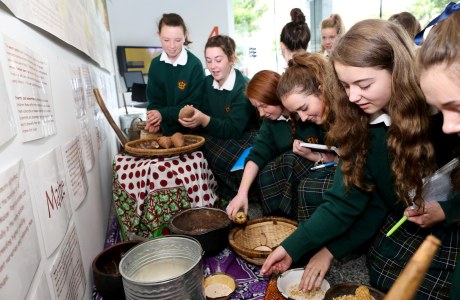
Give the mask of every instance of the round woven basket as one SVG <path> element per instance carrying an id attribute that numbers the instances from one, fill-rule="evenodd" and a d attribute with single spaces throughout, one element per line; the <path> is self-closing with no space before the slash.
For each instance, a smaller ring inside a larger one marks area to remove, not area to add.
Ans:
<path id="1" fill-rule="evenodd" d="M 166 149 L 143 149 L 137 146 L 139 145 L 137 144 L 149 142 L 156 141 L 160 138 L 160 136 L 152 138 L 142 139 L 131 141 L 125 144 L 125 151 L 132 155 L 137 156 L 151 157 L 153 156 L 164 157 L 182 154 L 194 151 L 203 145 L 205 141 L 204 137 L 196 135 L 184 134 L 185 145 L 181 147 L 177 147 Z"/>
<path id="2" fill-rule="evenodd" d="M 256 265 L 262 265 L 265 260 L 271 252 L 271 250 L 256 250 L 257 247 L 274 249 L 276 247 L 293 232 L 297 229 L 297 221 L 279 217 L 263 217 L 248 221 L 243 227 L 236 227 L 231 230 L 229 234 L 229 243 L 235 252 L 241 256 L 244 259 Z"/>

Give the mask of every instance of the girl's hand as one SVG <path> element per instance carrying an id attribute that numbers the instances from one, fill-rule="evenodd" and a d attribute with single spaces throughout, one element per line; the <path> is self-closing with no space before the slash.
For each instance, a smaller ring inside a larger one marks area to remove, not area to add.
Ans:
<path id="1" fill-rule="evenodd" d="M 152 133 L 158 132 L 160 129 L 160 125 L 162 120 L 162 116 L 160 112 L 156 110 L 149 110 L 151 111 L 147 111 L 147 117 L 145 129 L 146 130 Z"/>
<path id="2" fill-rule="evenodd" d="M 404 211 L 404 215 L 408 217 L 408 220 L 419 225 L 420 227 L 424 228 L 428 228 L 433 226 L 436 224 L 441 222 L 445 220 L 445 214 L 440 205 L 439 202 L 433 201 L 425 202 L 424 210 L 421 208 L 412 209 L 414 208 L 408 208 Z"/>
<path id="3" fill-rule="evenodd" d="M 318 289 L 321 285 L 324 278 L 333 260 L 333 256 L 326 247 L 324 247 L 319 251 L 312 257 L 307 265 L 304 270 L 301 281 L 299 286 L 299 290 L 305 291 L 309 291 L 313 289 L 313 288 Z"/>
<path id="4" fill-rule="evenodd" d="M 230 202 L 226 208 L 226 212 L 227 212 L 229 218 L 233 221 L 235 221 L 235 217 L 238 212 L 242 208 L 245 214 L 247 215 L 248 213 L 248 198 L 247 194 L 242 193 L 238 193 Z"/>
<path id="5" fill-rule="evenodd" d="M 181 125 L 188 128 L 197 128 L 198 126 L 202 126 L 204 127 L 209 123 L 210 117 L 205 114 L 199 110 L 195 108 L 195 111 L 192 117 L 180 119 L 178 120 Z"/>
<path id="6" fill-rule="evenodd" d="M 285 271 L 290 267 L 292 263 L 292 259 L 285 249 L 281 246 L 278 246 L 273 252 L 269 254 L 262 267 L 260 273 L 262 275 L 268 275 L 281 273 Z"/>
<path id="7" fill-rule="evenodd" d="M 161 127 L 159 125 L 157 126 L 149 126 L 148 123 L 145 127 L 145 130 L 151 133 L 156 133 L 160 131 Z"/>
<path id="8" fill-rule="evenodd" d="M 312 150 L 308 148 L 300 146 L 300 145 L 302 141 L 297 139 L 296 138 L 293 142 L 293 152 L 298 155 L 312 161 L 316 161 L 320 158 L 319 157 L 318 155 L 314 155 Z"/>
<path id="9" fill-rule="evenodd" d="M 320 161 L 322 157 L 323 163 L 324 163 L 333 161 L 338 162 L 338 156 L 333 152 L 328 152 L 324 151 L 320 152 L 313 151 L 312 149 L 305 147 L 299 145 L 303 142 L 300 140 L 295 139 L 293 143 L 293 151 L 294 153 L 311 161 L 316 162 Z"/>

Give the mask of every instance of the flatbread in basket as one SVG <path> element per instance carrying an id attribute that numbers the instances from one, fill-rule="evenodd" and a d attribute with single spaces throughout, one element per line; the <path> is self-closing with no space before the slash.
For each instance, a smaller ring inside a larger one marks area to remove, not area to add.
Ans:
<path id="1" fill-rule="evenodd" d="M 185 145 L 180 147 L 175 147 L 167 149 L 144 149 L 138 146 L 142 143 L 142 144 L 154 141 L 158 141 L 159 137 L 150 138 L 144 139 L 140 139 L 128 142 L 125 145 L 125 151 L 130 154 L 134 156 L 149 157 L 167 157 L 192 152 L 194 151 L 203 145 L 205 141 L 205 138 L 201 136 L 188 134 L 184 134 Z"/>
<path id="2" fill-rule="evenodd" d="M 247 261 L 255 265 L 263 265 L 264 261 L 272 251 L 275 248 L 291 234 L 297 229 L 298 223 L 299 222 L 285 218 L 273 216 L 266 216 L 247 221 L 243 226 L 234 227 L 229 234 L 229 244 L 237 254 Z"/>

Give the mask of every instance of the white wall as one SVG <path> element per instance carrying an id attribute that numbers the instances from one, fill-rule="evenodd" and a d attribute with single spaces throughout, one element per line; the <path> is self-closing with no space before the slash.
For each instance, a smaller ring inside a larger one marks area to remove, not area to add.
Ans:
<path id="1" fill-rule="evenodd" d="M 2 67 L 0 71 L 4 74 L 8 73 L 7 61 L 4 41 L 3 37 L 8 37 L 29 48 L 35 52 L 46 57 L 49 61 L 49 70 L 57 131 L 55 135 L 25 143 L 21 142 L 19 134 L 5 144 L 0 146 L 0 169 L 2 170 L 10 166 L 12 162 L 22 159 L 25 165 L 53 149 L 66 143 L 71 139 L 79 135 L 79 124 L 75 116 L 75 106 L 71 88 L 68 64 L 80 66 L 84 64 L 94 67 L 96 71 L 111 76 L 111 94 L 116 96 L 114 77 L 103 70 L 98 68 L 96 64 L 85 55 L 50 35 L 14 17 L 4 5 L 0 3 L 0 60 Z M 86 292 L 83 299 L 91 299 L 93 287 L 91 269 L 91 263 L 94 257 L 102 250 L 105 239 L 109 211 L 111 203 L 111 162 L 116 150 L 116 145 L 114 135 L 111 129 L 107 126 L 106 139 L 99 150 L 96 143 L 94 127 L 93 108 L 88 108 L 88 114 L 92 131 L 94 153 L 96 159 L 93 167 L 87 174 L 89 190 L 82 204 L 73 214 L 72 219 L 75 224 L 80 244 L 86 278 Z M 37 288 L 39 277 L 42 273 L 48 273 L 55 255 L 45 258 L 42 239 L 38 230 L 42 259 L 31 287 L 32 292 Z M 106 100 L 109 107 L 116 107 L 116 98 Z M 12 92 L 7 80 L 7 89 L 11 99 Z M 39 221 L 34 213 L 37 228 L 39 228 Z M 35 178 L 28 178 L 29 183 Z M 14 111 L 14 103 L 10 100 Z"/>
<path id="2" fill-rule="evenodd" d="M 219 26 L 219 34 L 225 34 L 232 35 L 234 31 L 233 20 L 232 0 L 157 0 L 112 0 L 107 2 L 107 7 L 112 38 L 112 45 L 114 49 L 114 56 L 117 46 L 162 46 L 157 35 L 158 27 L 158 23 L 163 13 L 177 13 L 184 19 L 189 33 L 189 38 L 193 43 L 189 45 L 190 49 L 197 57 L 201 59 L 205 68 L 204 51 L 204 46 L 214 26 Z M 123 80 L 119 75 L 117 65 L 117 80 L 119 89 L 119 93 L 126 91 Z"/>
<path id="3" fill-rule="evenodd" d="M 232 1 L 218 0 L 168 0 L 108 0 L 107 4 L 110 22 L 113 52 L 113 66 L 109 66 L 108 70 L 114 70 L 112 75 L 100 67 L 86 55 L 46 32 L 16 18 L 4 5 L 0 3 L 0 53 L 1 73 L 8 74 L 7 56 L 3 37 L 11 38 L 19 44 L 48 59 L 51 90 L 57 133 L 47 137 L 27 142 L 22 142 L 19 133 L 4 145 L 0 145 L 0 170 L 4 170 L 16 161 L 22 160 L 27 169 L 28 164 L 55 148 L 63 145 L 80 133 L 79 128 L 80 124 L 76 117 L 74 100 L 70 82 L 69 65 L 81 66 L 88 65 L 98 73 L 109 77 L 108 96 L 105 100 L 115 119 L 117 119 L 118 98 L 125 89 L 119 85 L 120 80 L 115 54 L 117 45 L 147 46 L 160 44 L 156 34 L 158 21 L 163 13 L 176 12 L 183 17 L 188 27 L 192 41 L 191 50 L 203 61 L 203 51 L 204 45 L 214 26 L 219 26 L 219 33 L 226 34 L 233 32 L 231 10 Z M 105 239 L 109 212 L 112 201 L 111 187 L 112 173 L 111 165 L 113 156 L 117 151 L 117 143 L 113 132 L 107 124 L 105 132 L 106 139 L 98 148 L 95 130 L 94 107 L 87 107 L 87 114 L 92 132 L 93 148 L 95 156 L 94 166 L 86 174 L 89 185 L 88 192 L 82 203 L 73 213 L 71 221 L 75 224 L 80 246 L 86 278 L 86 290 L 83 299 L 91 299 L 93 284 L 91 270 L 91 261 L 102 250 Z M 46 257 L 37 214 L 34 210 L 34 219 L 36 225 L 41 255 L 41 260 L 26 299 L 31 299 L 40 284 L 39 280 L 42 274 L 48 274 L 48 284 L 53 300 L 54 296 L 49 278 L 49 272 L 58 252 L 54 252 L 50 257 Z M 13 111 L 17 115 L 12 98 L 13 92 L 7 77 L 7 90 Z M 28 182 L 33 182 L 34 178 L 28 178 Z"/>

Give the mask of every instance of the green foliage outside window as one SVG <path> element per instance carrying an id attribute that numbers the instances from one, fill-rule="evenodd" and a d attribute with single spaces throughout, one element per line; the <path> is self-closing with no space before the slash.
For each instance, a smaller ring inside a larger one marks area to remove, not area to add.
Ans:
<path id="1" fill-rule="evenodd" d="M 430 21 L 438 15 L 443 11 L 446 5 L 453 1 L 445 0 L 420 0 L 411 5 L 409 10 L 420 22 L 422 28 L 426 26 L 429 21 Z"/>

